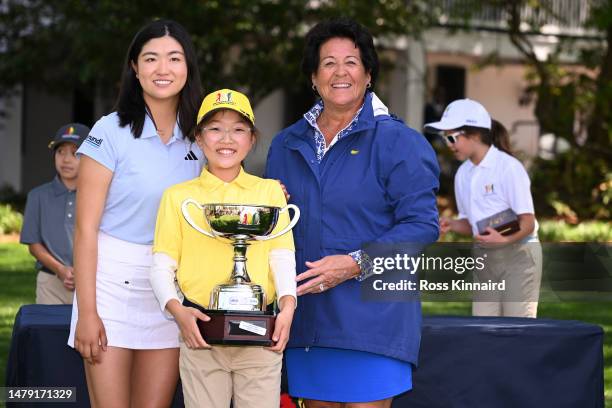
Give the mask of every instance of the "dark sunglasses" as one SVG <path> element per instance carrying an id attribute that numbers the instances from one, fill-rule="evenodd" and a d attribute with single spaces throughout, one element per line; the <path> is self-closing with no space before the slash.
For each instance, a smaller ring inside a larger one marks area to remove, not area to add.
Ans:
<path id="1" fill-rule="evenodd" d="M 465 132 L 463 131 L 458 131 L 442 136 L 451 144 L 455 144 L 457 140 L 458 137 L 465 134 Z"/>

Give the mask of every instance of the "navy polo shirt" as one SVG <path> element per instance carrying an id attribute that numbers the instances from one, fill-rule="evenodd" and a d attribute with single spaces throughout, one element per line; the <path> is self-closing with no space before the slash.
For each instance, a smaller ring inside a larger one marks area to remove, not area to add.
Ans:
<path id="1" fill-rule="evenodd" d="M 73 266 L 73 237 L 76 212 L 76 192 L 68 190 L 57 175 L 52 181 L 37 187 L 30 191 L 27 198 L 23 226 L 20 239 L 21 244 L 31 244 L 38 243 L 43 244 L 50 253 L 61 263 L 69 266 Z M 37 262 L 37 269 L 44 269 L 41 263 Z"/>

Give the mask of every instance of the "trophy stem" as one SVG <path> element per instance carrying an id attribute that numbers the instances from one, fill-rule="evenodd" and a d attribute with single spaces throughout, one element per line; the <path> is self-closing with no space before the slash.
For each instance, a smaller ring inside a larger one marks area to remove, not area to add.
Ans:
<path id="1" fill-rule="evenodd" d="M 250 238 L 246 235 L 234 235 L 232 238 L 232 244 L 234 248 L 234 264 L 231 276 L 231 281 L 237 283 L 250 283 L 251 281 L 247 271 L 246 263 L 247 259 L 246 254 L 247 249 L 250 244 L 246 240 Z"/>

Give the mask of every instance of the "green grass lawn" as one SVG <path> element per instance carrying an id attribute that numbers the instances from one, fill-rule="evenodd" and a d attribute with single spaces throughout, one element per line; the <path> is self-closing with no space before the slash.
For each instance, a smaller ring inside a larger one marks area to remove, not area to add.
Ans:
<path id="1" fill-rule="evenodd" d="M 14 318 L 20 306 L 34 302 L 35 275 L 33 258 L 29 254 L 26 247 L 20 244 L 2 243 L 0 247 L 0 277 L 2 284 L 0 291 L 0 385 L 4 385 L 5 371 Z M 539 303 L 539 316 L 545 318 L 576 320 L 593 323 L 602 326 L 605 331 L 604 348 L 605 370 L 605 387 L 606 407 L 612 407 L 612 305 L 608 303 Z M 469 315 L 471 310 L 470 302 L 426 302 L 423 306 L 424 314 Z"/>
<path id="2" fill-rule="evenodd" d="M 21 305 L 26 304 L 34 303 L 35 295 L 35 290 L 36 274 L 34 270 L 34 261 L 28 251 L 26 246 L 18 244 L 8 243 L 2 243 L 0 246 L 0 280 L 1 284 L 0 289 L 0 386 L 4 386 L 5 382 L 5 371 L 15 315 Z"/>

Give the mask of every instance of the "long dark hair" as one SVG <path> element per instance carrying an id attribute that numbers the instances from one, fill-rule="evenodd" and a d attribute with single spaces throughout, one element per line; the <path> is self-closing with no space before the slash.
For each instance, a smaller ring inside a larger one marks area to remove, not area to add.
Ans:
<path id="1" fill-rule="evenodd" d="M 134 37 L 128 49 L 123 70 L 120 91 L 114 108 L 117 112 L 120 120 L 120 126 L 130 125 L 131 132 L 136 139 L 142 135 L 147 108 L 144 100 L 142 88 L 131 63 L 136 64 L 138 57 L 145 43 L 152 39 L 166 36 L 170 36 L 180 43 L 183 48 L 187 66 L 187 80 L 179 95 L 179 101 L 177 111 L 177 122 L 184 136 L 193 141 L 193 130 L 195 126 L 197 110 L 201 95 L 201 83 L 194 46 L 185 28 L 178 23 L 171 20 L 156 20 L 143 27 Z"/>
<path id="2" fill-rule="evenodd" d="M 491 119 L 491 129 L 469 126 L 464 126 L 458 129 L 464 131 L 467 135 L 478 134 L 482 142 L 488 146 L 493 145 L 500 150 L 514 157 L 512 150 L 508 131 L 500 122 L 494 119 Z"/>
<path id="3" fill-rule="evenodd" d="M 500 150 L 514 157 L 511 146 L 510 141 L 509 134 L 506 128 L 498 121 L 492 118 L 492 125 L 491 129 L 490 134 L 491 143 Z"/>

